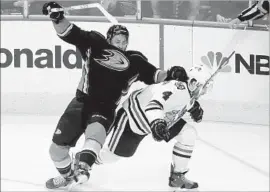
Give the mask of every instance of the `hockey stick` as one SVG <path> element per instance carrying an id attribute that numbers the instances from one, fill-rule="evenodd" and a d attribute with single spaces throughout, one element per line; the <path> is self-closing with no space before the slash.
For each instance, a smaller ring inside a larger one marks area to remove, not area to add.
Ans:
<path id="1" fill-rule="evenodd" d="M 109 21 L 114 24 L 117 24 L 118 22 L 114 16 L 113 16 L 102 7 L 101 4 L 97 3 L 90 3 L 92 4 L 87 4 L 79 5 L 63 8 L 53 8 L 52 7 L 51 12 L 66 11 L 78 10 L 92 8 L 98 8 Z"/>
<path id="2" fill-rule="evenodd" d="M 200 97 L 203 90 L 209 81 L 210 81 L 216 76 L 218 72 L 222 69 L 228 64 L 230 59 L 235 53 L 235 51 L 231 52 L 233 50 L 235 50 L 236 46 L 245 39 L 246 36 L 241 33 L 243 31 L 245 31 L 245 29 L 243 30 L 237 30 L 231 29 L 234 31 L 239 31 L 235 33 L 232 38 L 225 47 L 225 50 L 221 51 L 226 54 L 224 55 L 229 55 L 223 63 L 221 63 L 215 71 L 203 86 L 197 88 L 199 89 L 195 90 L 195 95 L 192 97 L 187 105 L 185 105 L 183 109 L 175 112 L 174 115 L 173 120 L 170 120 L 168 123 L 167 121 L 168 125 L 169 128 L 173 126 L 177 121 L 179 121 L 190 108 L 194 103 Z M 231 53 L 230 55 L 228 54 Z"/>
<path id="3" fill-rule="evenodd" d="M 168 126 L 170 128 L 183 117 L 185 113 L 189 110 L 196 100 L 198 100 L 202 94 L 203 91 L 206 87 L 209 82 L 229 63 L 229 61 L 231 58 L 235 53 L 235 51 L 233 51 L 227 58 L 224 62 L 219 65 L 215 71 L 210 77 L 204 84 L 203 86 L 199 87 L 195 90 L 195 94 L 192 97 L 189 103 L 183 107 L 183 109 L 178 112 L 175 116 L 174 119 Z"/>

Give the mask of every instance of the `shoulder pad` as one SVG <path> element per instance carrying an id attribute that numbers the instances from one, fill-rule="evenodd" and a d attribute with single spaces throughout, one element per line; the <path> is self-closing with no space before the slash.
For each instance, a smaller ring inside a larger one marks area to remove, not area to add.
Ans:
<path id="1" fill-rule="evenodd" d="M 142 58 L 143 60 L 148 61 L 147 57 L 142 54 L 141 52 L 137 51 L 136 51 L 131 50 L 127 51 L 127 54 L 130 56 L 137 56 Z"/>
<path id="2" fill-rule="evenodd" d="M 91 33 L 98 38 L 106 39 L 104 35 L 103 36 L 100 32 L 93 30 L 91 30 Z"/>

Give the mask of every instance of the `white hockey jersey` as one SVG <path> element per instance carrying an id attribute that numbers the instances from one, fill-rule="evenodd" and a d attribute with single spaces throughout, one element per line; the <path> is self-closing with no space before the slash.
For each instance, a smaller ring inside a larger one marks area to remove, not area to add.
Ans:
<path id="1" fill-rule="evenodd" d="M 185 83 L 173 80 L 167 81 L 147 86 L 146 88 L 137 90 L 132 93 L 131 94 L 128 99 L 124 101 L 122 105 L 127 113 L 129 120 L 130 126 L 133 132 L 141 135 L 145 135 L 151 133 L 150 125 L 153 120 L 160 118 L 165 118 L 165 114 L 167 109 L 172 108 L 168 105 L 170 105 L 175 109 L 181 110 L 190 100 L 190 95 Z"/>

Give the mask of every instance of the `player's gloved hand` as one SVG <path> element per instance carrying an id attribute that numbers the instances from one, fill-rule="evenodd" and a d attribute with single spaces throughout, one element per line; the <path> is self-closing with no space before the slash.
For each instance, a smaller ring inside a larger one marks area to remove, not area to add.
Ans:
<path id="1" fill-rule="evenodd" d="M 236 18 L 234 19 L 229 22 L 229 26 L 231 29 L 236 28 L 242 21 L 238 18 Z"/>
<path id="2" fill-rule="evenodd" d="M 151 123 L 151 125 L 152 135 L 155 140 L 159 142 L 159 141 L 166 140 L 164 141 L 169 140 L 170 136 L 169 129 L 167 128 L 167 124 L 165 120 L 163 119 L 157 119 L 155 120 Z"/>
<path id="3" fill-rule="evenodd" d="M 172 80 L 178 80 L 183 82 L 187 82 L 188 78 L 187 74 L 184 68 L 180 66 L 174 66 L 170 68 L 167 72 L 167 77 L 166 79 L 167 81 Z"/>
<path id="4" fill-rule="evenodd" d="M 51 20 L 57 24 L 60 23 L 58 22 L 64 18 L 64 11 L 52 12 L 51 10 L 55 8 L 64 8 L 57 3 L 55 2 L 48 2 L 43 5 L 42 12 L 45 15 L 49 15 Z"/>
<path id="5" fill-rule="evenodd" d="M 191 117 L 194 121 L 198 123 L 202 121 L 204 111 L 203 110 L 200 105 L 198 101 L 195 101 L 195 102 L 192 107 L 192 108 L 187 111 L 189 112 Z"/>

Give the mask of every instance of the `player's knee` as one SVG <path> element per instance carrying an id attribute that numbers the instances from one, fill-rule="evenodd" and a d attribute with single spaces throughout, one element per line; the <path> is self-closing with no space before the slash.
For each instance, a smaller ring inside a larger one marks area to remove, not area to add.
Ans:
<path id="1" fill-rule="evenodd" d="M 98 158 L 99 162 L 103 164 L 106 163 L 112 163 L 116 162 L 121 159 L 121 157 L 117 155 L 116 155 L 112 152 L 106 147 L 104 147 L 99 153 Z"/>
<path id="2" fill-rule="evenodd" d="M 85 132 L 85 139 L 90 139 L 98 142 L 101 146 L 105 143 L 106 135 L 106 131 L 103 125 L 97 122 L 95 122 L 90 124 L 89 124 L 86 129 Z"/>
<path id="3" fill-rule="evenodd" d="M 68 146 L 61 146 L 54 143 L 52 143 L 49 150 L 49 153 L 52 160 L 58 162 L 64 160 L 68 155 L 69 157 L 69 153 L 70 147 Z"/>
<path id="4" fill-rule="evenodd" d="M 176 136 L 176 140 L 181 143 L 187 145 L 194 145 L 197 138 L 197 132 L 195 128 L 191 125 L 187 123 L 183 128 L 180 133 Z"/>

